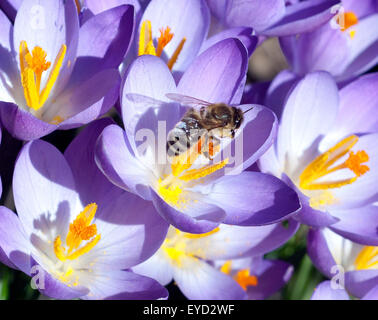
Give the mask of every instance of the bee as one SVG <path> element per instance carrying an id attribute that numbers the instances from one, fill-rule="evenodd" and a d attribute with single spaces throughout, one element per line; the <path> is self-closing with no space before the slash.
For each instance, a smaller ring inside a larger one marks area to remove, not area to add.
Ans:
<path id="1" fill-rule="evenodd" d="M 211 160 L 214 155 L 220 148 L 221 139 L 225 138 L 229 138 L 233 139 L 237 130 L 239 129 L 243 122 L 245 113 L 253 109 L 243 111 L 239 108 L 228 105 L 224 103 L 212 103 L 187 96 L 172 93 L 165 95 L 172 100 L 188 106 L 197 106 L 197 108 L 193 107 L 189 109 L 175 126 L 168 134 L 166 148 L 168 157 L 176 157 L 180 155 L 196 145 L 198 145 L 198 153 L 202 154 L 207 158 Z"/>

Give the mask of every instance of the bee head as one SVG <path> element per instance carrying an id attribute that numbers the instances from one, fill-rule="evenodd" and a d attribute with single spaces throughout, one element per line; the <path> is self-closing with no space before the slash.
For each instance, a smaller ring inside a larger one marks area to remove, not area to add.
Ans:
<path id="1" fill-rule="evenodd" d="M 234 114 L 233 121 L 235 129 L 239 129 L 242 123 L 244 118 L 243 113 L 244 112 L 240 109 L 236 109 Z"/>

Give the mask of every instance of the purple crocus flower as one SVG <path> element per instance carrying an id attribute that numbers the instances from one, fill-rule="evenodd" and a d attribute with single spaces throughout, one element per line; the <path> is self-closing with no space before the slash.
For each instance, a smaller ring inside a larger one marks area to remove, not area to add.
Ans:
<path id="1" fill-rule="evenodd" d="M 73 0 L 48 1 L 41 6 L 39 0 L 24 0 L 18 11 L 14 27 L 1 11 L 0 16 L 1 29 L 0 38 L 0 93 L 0 114 L 4 127 L 15 137 L 22 140 L 33 140 L 48 134 L 57 129 L 65 129 L 76 128 L 93 120 L 108 111 L 118 98 L 120 77 L 117 69 L 127 51 L 133 28 L 133 8 L 129 6 L 117 7 L 93 17 L 79 28 L 77 8 Z"/>
<path id="2" fill-rule="evenodd" d="M 340 2 L 337 0 L 311 0 L 292 3 L 294 1 L 276 0 L 267 0 L 263 1 L 257 0 L 206 0 L 219 26 L 216 28 L 243 27 L 252 27 L 258 35 L 267 36 L 283 36 L 299 34 L 313 30 L 331 19 L 335 12 L 330 11 L 334 5 Z"/>
<path id="3" fill-rule="evenodd" d="M 280 39 L 281 46 L 284 53 L 291 66 L 293 73 L 301 76 L 313 71 L 320 70 L 328 71 L 335 77 L 338 82 L 346 81 L 364 73 L 378 63 L 377 51 L 378 45 L 378 32 L 377 28 L 378 20 L 378 7 L 375 1 L 367 1 L 350 0 L 346 1 L 342 1 L 342 11 L 328 23 L 309 33 L 302 34 L 298 37 L 294 35 L 289 37 L 284 37 Z"/>
<path id="4" fill-rule="evenodd" d="M 246 227 L 230 226 L 222 224 L 211 232 L 203 234 L 196 234 L 184 233 L 170 226 L 167 237 L 160 249 L 149 259 L 132 269 L 135 272 L 155 279 L 165 286 L 173 280 L 188 299 L 206 300 L 225 299 L 261 299 L 270 295 L 278 290 L 290 277 L 293 268 L 282 262 L 263 260 L 262 255 L 280 246 L 285 242 L 296 232 L 298 224 L 291 219 L 286 227 L 279 223 L 260 227 Z M 250 259 L 252 255 L 257 257 Z"/>
<path id="5" fill-rule="evenodd" d="M 20 7 L 23 0 L 2 0 L 0 4 L 0 9 L 4 11 L 10 20 L 13 22 L 16 16 L 18 8 Z"/>
<path id="6" fill-rule="evenodd" d="M 366 244 L 378 244 L 377 230 L 378 224 L 378 207 L 373 205 L 378 197 L 376 186 L 378 174 L 378 150 L 377 139 L 378 119 L 376 114 L 378 98 L 376 88 L 378 81 L 378 74 L 367 75 L 345 87 L 339 92 L 335 82 L 328 72 L 314 72 L 305 77 L 291 90 L 282 111 L 277 140 L 271 149 L 260 158 L 259 166 L 262 172 L 268 172 L 283 179 L 297 191 L 302 203 L 302 209 L 295 218 L 305 224 L 316 227 L 328 226 L 342 235 L 354 241 Z"/>
<path id="7" fill-rule="evenodd" d="M 18 269 L 35 278 L 37 287 L 42 294 L 59 299 L 154 299 L 167 297 L 167 291 L 154 280 L 136 275 L 128 269 L 150 257 L 160 246 L 166 236 L 168 225 L 156 212 L 151 204 L 112 185 L 99 171 L 94 161 L 94 146 L 99 134 L 111 121 L 103 118 L 91 124 L 78 135 L 67 149 L 64 156 L 53 146 L 46 142 L 38 140 L 27 143 L 20 152 L 15 168 L 13 184 L 14 198 L 18 216 L 5 207 L 0 207 L 0 224 L 1 236 L 0 243 L 1 261 L 11 267 Z"/>
<path id="8" fill-rule="evenodd" d="M 106 176 L 115 184 L 153 202 L 159 213 L 170 223 L 182 231 L 194 233 L 203 233 L 214 229 L 220 222 L 239 225 L 262 225 L 272 223 L 286 219 L 299 208 L 298 200 L 294 192 L 278 179 L 272 176 L 254 172 L 243 172 L 263 154 L 272 143 L 275 135 L 276 117 L 269 109 L 259 105 L 254 105 L 251 111 L 245 114 L 245 119 L 233 140 L 225 139 L 223 146 L 212 161 L 197 153 L 196 161 L 184 159 L 178 163 L 167 162 L 166 149 L 167 133 L 179 122 L 185 111 L 183 107 L 169 99 L 165 94 L 172 93 L 181 94 L 213 102 L 221 102 L 237 105 L 242 92 L 247 65 L 247 51 L 238 39 L 228 39 L 217 43 L 197 57 L 183 75 L 177 87 L 169 69 L 161 59 L 148 55 L 142 56 L 135 60 L 127 72 L 121 95 L 122 115 L 126 132 L 114 125 L 107 127 L 99 139 L 96 154 L 97 163 Z M 241 148 L 238 144 L 240 159 L 232 166 L 229 158 L 221 159 L 222 150 L 236 150 L 236 141 L 240 142 L 243 136 L 248 138 Z M 141 139 L 143 134 L 147 135 L 147 142 L 141 145 Z M 243 110 L 251 109 L 251 105 L 238 106 Z M 137 97 L 148 97 L 147 100 L 134 99 Z"/>
<path id="9" fill-rule="evenodd" d="M 378 286 L 378 247 L 370 246 L 365 246 L 346 239 L 335 233 L 328 228 L 323 229 L 310 229 L 307 243 L 308 253 L 315 266 L 339 288 L 344 289 L 349 293 L 356 297 L 361 298 Z"/>
<path id="10" fill-rule="evenodd" d="M 311 300 L 350 300 L 350 298 L 348 294 L 345 289 L 332 287 L 332 285 L 331 281 L 327 280 L 319 284 L 315 290 L 311 298 Z M 378 285 L 377 285 L 361 298 L 361 300 L 378 300 Z"/>

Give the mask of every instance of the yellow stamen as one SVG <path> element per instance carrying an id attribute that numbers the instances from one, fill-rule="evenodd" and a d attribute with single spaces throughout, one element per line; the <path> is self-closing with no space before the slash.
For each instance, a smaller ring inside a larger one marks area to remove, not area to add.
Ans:
<path id="1" fill-rule="evenodd" d="M 355 266 L 356 270 L 370 269 L 378 266 L 378 247 L 370 246 L 365 246 L 360 252 L 357 257 L 355 261 Z"/>
<path id="2" fill-rule="evenodd" d="M 181 52 L 186 41 L 186 38 L 183 38 L 180 42 L 174 53 L 170 59 L 169 60 L 167 64 L 169 69 L 172 70 L 173 67 L 177 60 L 179 55 Z"/>
<path id="3" fill-rule="evenodd" d="M 66 52 L 66 46 L 62 45 L 54 64 L 52 71 L 51 71 L 45 87 L 41 93 L 40 88 L 43 72 L 45 72 L 51 67 L 51 63 L 46 61 L 47 53 L 41 48 L 37 46 L 33 50 L 31 54 L 25 41 L 21 41 L 19 50 L 20 60 L 21 82 L 24 89 L 24 94 L 27 105 L 34 110 L 40 109 L 45 103 L 59 75 Z"/>
<path id="4" fill-rule="evenodd" d="M 84 209 L 69 226 L 69 231 L 66 238 L 66 244 L 68 247 L 68 251 L 63 245 L 60 236 L 57 236 L 54 242 L 54 251 L 57 258 L 62 261 L 69 260 L 74 260 L 93 249 L 94 246 L 98 243 L 101 238 L 101 234 L 97 234 L 97 227 L 95 224 L 91 224 L 97 210 L 97 205 L 94 203 L 87 205 Z M 83 247 L 79 248 L 82 242 L 83 241 L 87 241 L 89 240 Z"/>
<path id="5" fill-rule="evenodd" d="M 159 179 L 158 184 L 158 191 L 159 195 L 163 198 L 164 201 L 173 206 L 184 208 L 185 206 L 186 200 L 181 198 L 183 191 L 180 185 L 173 185 L 166 187 L 161 179 Z"/>
<path id="6" fill-rule="evenodd" d="M 158 44 L 156 52 L 156 55 L 160 57 L 164 48 L 172 39 L 174 35 L 171 31 L 170 27 L 166 27 L 165 29 L 160 29 L 160 36 L 158 40 Z"/>
<path id="7" fill-rule="evenodd" d="M 349 150 L 358 142 L 358 137 L 353 135 L 344 139 L 333 147 L 318 157 L 307 166 L 300 176 L 300 188 L 308 190 L 323 190 L 341 187 L 355 182 L 357 178 L 369 171 L 369 167 L 362 164 L 369 161 L 369 155 L 364 151 L 358 151 L 355 153 Z M 317 180 L 341 169 L 348 169 L 356 175 L 352 178 L 331 182 L 320 182 L 316 183 Z M 337 166 L 331 167 L 335 162 L 345 156 L 349 151 L 349 156 L 347 160 Z"/>
<path id="8" fill-rule="evenodd" d="M 146 54 L 155 55 L 156 57 L 156 52 L 155 48 L 153 44 L 152 33 L 151 23 L 148 19 L 142 23 L 139 39 L 139 43 L 138 56 L 144 55 Z"/>
<path id="9" fill-rule="evenodd" d="M 257 286 L 258 284 L 258 280 L 256 276 L 252 275 L 250 275 L 250 271 L 248 269 L 244 269 L 239 271 L 238 271 L 236 275 L 234 276 L 234 280 L 246 291 L 248 286 Z"/>
<path id="10" fill-rule="evenodd" d="M 218 163 L 211 165 L 198 169 L 194 169 L 186 171 L 180 178 L 180 180 L 187 181 L 196 180 L 207 176 L 225 167 L 228 163 L 228 159 L 224 159 L 226 160 L 221 161 Z"/>
<path id="11" fill-rule="evenodd" d="M 339 16 L 337 19 L 337 22 L 340 26 L 342 31 L 344 31 L 351 27 L 352 26 L 357 24 L 358 22 L 358 18 L 354 12 L 347 12 L 342 14 L 342 17 Z"/>
<path id="12" fill-rule="evenodd" d="M 203 145 L 204 140 L 203 136 L 198 142 L 198 143 L 181 154 L 173 158 L 172 165 L 171 163 L 172 174 L 176 177 L 177 177 L 184 171 L 190 168 L 199 156 L 200 154 L 200 147 L 202 143 Z"/>
<path id="13" fill-rule="evenodd" d="M 228 275 L 230 275 L 232 270 L 232 261 L 229 260 L 225 262 L 220 269 L 220 271 Z"/>
<path id="14" fill-rule="evenodd" d="M 58 115 L 56 116 L 52 119 L 50 123 L 53 124 L 58 125 L 65 120 L 60 116 Z"/>
<path id="15" fill-rule="evenodd" d="M 321 191 L 321 193 L 317 195 L 312 196 L 310 199 L 309 203 L 312 208 L 319 210 L 324 210 L 328 205 L 332 205 L 337 203 L 338 201 L 334 196 L 332 193 L 327 190 L 323 191 Z"/>
<path id="16" fill-rule="evenodd" d="M 148 19 L 142 22 L 139 38 L 138 47 L 138 56 L 145 55 L 152 55 L 160 57 L 165 47 L 172 39 L 174 35 L 171 31 L 171 29 L 168 25 L 164 30 L 164 28 L 160 29 L 160 35 L 157 41 L 157 45 L 156 49 L 153 43 L 151 22 Z M 178 46 L 172 56 L 167 63 L 168 67 L 172 70 L 173 66 L 176 62 L 181 52 L 186 41 L 186 38 L 183 38 L 180 42 Z"/>

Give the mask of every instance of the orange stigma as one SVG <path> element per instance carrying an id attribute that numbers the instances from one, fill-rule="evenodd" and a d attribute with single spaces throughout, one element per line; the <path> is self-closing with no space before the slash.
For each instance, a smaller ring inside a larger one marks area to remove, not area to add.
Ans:
<path id="1" fill-rule="evenodd" d="M 257 286 L 258 284 L 258 279 L 255 275 L 250 275 L 250 273 L 249 269 L 242 269 L 237 272 L 233 277 L 234 280 L 242 287 L 245 292 L 249 286 Z M 228 275 L 231 275 L 232 269 L 232 261 L 229 260 L 224 263 L 220 269 L 220 271 Z"/>
<path id="2" fill-rule="evenodd" d="M 97 228 L 96 224 L 91 224 L 97 210 L 97 205 L 94 203 L 87 205 L 84 209 L 69 226 L 69 230 L 66 239 L 66 244 L 68 247 L 67 252 L 66 249 L 62 244 L 60 236 L 57 236 L 54 242 L 54 251 L 57 258 L 62 261 L 69 260 L 74 260 L 88 252 L 100 241 L 101 235 L 97 233 Z M 83 241 L 89 241 L 84 246 L 80 247 L 80 246 Z"/>

